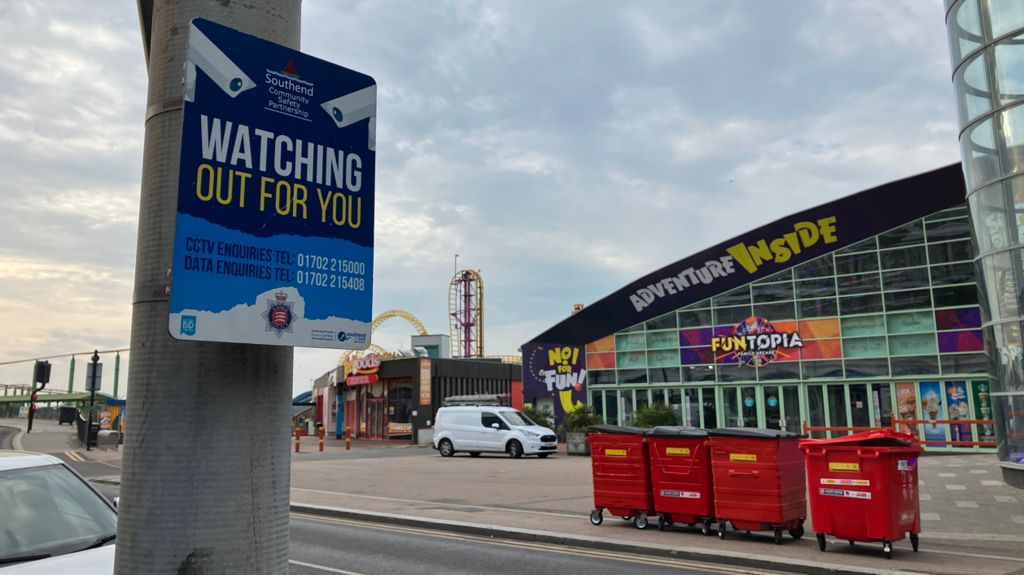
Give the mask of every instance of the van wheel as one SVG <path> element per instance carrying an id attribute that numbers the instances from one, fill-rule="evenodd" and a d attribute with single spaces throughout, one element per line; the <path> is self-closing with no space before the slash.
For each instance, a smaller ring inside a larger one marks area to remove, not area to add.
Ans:
<path id="1" fill-rule="evenodd" d="M 507 450 L 511 458 L 520 458 L 523 454 L 523 449 L 521 443 L 517 440 L 513 440 L 508 443 Z"/>
<path id="2" fill-rule="evenodd" d="M 473 457 L 479 457 L 481 453 L 482 452 L 469 452 L 469 455 Z"/>
<path id="3" fill-rule="evenodd" d="M 453 445 L 450 440 L 446 439 L 439 441 L 438 450 L 443 457 L 451 457 L 455 453 Z"/>
<path id="4" fill-rule="evenodd" d="M 546 458 L 551 454 L 547 453 L 539 453 L 538 456 L 540 459 Z"/>

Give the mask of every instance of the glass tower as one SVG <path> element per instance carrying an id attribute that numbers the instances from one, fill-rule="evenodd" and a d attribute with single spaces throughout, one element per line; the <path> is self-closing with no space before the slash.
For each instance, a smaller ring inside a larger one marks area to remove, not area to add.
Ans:
<path id="1" fill-rule="evenodd" d="M 1024 360 L 1022 356 L 1022 326 L 1024 322 L 1024 178 L 1024 3 L 1019 0 L 945 0 L 946 18 L 959 120 L 959 138 L 975 243 L 975 262 L 982 291 L 983 325 L 995 375 L 992 397 L 1000 457 L 1007 482 L 1024 488 Z"/>

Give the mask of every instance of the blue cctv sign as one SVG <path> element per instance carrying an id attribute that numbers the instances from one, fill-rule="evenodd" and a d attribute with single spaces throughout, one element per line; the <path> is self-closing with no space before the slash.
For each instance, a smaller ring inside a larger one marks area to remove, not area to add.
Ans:
<path id="1" fill-rule="evenodd" d="M 171 287 L 169 333 L 176 339 L 363 350 L 370 344 L 373 264 L 375 160 L 376 82 L 368 76 L 199 18 L 189 27 L 178 200 Z"/>

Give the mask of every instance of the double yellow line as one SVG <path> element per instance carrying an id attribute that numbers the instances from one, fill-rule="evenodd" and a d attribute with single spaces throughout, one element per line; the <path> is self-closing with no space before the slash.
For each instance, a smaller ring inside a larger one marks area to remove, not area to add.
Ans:
<path id="1" fill-rule="evenodd" d="M 489 537 L 394 525 L 380 526 L 360 521 L 337 518 L 327 518 L 308 514 L 292 513 L 293 517 L 314 521 L 357 527 L 361 529 L 369 528 L 391 532 L 400 532 L 410 534 L 415 534 L 464 542 L 469 541 L 490 545 L 519 549 L 533 550 L 581 557 L 607 559 L 631 564 L 682 569 L 695 569 L 729 575 L 765 575 L 768 571 L 756 570 L 661 557 L 648 557 L 632 554 L 525 541 L 493 539 Z"/>
<path id="2" fill-rule="evenodd" d="M 83 462 L 88 461 L 82 455 L 76 452 L 72 451 L 65 451 L 64 453 L 67 458 L 73 461 L 79 462 Z"/>

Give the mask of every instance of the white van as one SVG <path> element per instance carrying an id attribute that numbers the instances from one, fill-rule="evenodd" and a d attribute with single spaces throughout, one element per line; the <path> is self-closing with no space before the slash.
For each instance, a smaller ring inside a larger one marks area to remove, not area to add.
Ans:
<path id="1" fill-rule="evenodd" d="M 514 458 L 535 454 L 543 458 L 557 450 L 557 438 L 552 430 L 536 425 L 513 408 L 500 406 L 472 405 L 440 408 L 436 414 L 433 439 L 433 446 L 443 457 L 449 457 L 458 452 L 468 452 L 472 457 L 484 452 L 505 452 Z"/>

